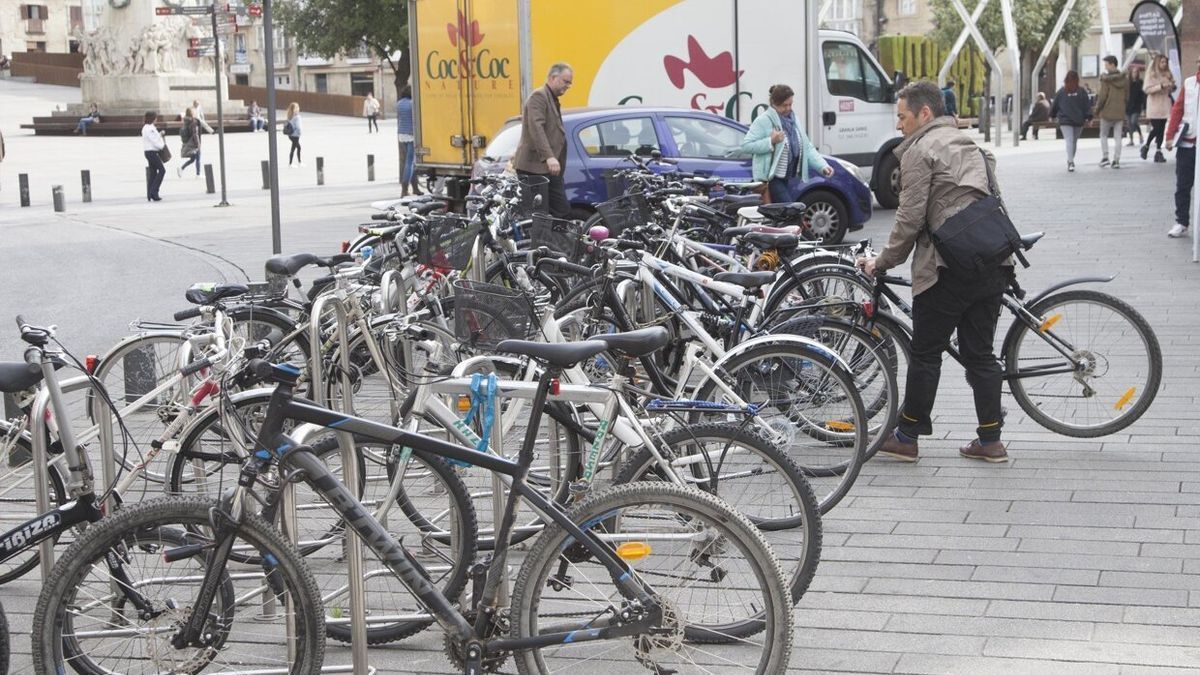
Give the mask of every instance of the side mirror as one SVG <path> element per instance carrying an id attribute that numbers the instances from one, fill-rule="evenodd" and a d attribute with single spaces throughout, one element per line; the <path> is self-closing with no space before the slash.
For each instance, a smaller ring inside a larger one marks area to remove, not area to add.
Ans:
<path id="1" fill-rule="evenodd" d="M 903 71 L 899 70 L 894 72 L 893 83 L 895 90 L 898 90 L 904 87 L 908 82 L 908 77 Z"/>

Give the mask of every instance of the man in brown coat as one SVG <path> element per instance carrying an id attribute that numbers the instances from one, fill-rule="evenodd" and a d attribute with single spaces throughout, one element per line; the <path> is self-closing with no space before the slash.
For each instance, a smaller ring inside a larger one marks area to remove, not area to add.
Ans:
<path id="1" fill-rule="evenodd" d="M 541 195 L 541 205 L 537 208 L 556 217 L 565 218 L 570 214 L 570 206 L 565 193 L 563 174 L 566 158 L 566 142 L 559 99 L 569 88 L 573 81 L 573 71 L 567 63 L 556 63 L 550 68 L 545 85 L 531 93 L 523 108 L 521 137 L 512 160 L 514 169 L 522 177 L 540 176 L 548 179 L 548 183 L 540 181 L 537 193 Z"/>
<path id="2" fill-rule="evenodd" d="M 904 402 L 897 428 L 878 452 L 904 461 L 915 462 L 918 458 L 918 436 L 932 434 L 931 415 L 938 387 L 942 358 L 952 336 L 957 330 L 959 353 L 973 391 L 978 421 L 977 439 L 959 449 L 962 456 L 992 462 L 1007 462 L 1006 448 L 1000 441 L 1002 418 L 1000 399 L 1002 372 L 992 349 L 1003 293 L 1009 281 L 1008 267 L 987 278 L 962 278 L 948 271 L 929 237 L 950 217 L 990 193 L 988 173 L 995 161 L 959 130 L 953 117 L 945 115 L 943 94 L 933 82 L 923 81 L 908 85 L 897 94 L 898 128 L 906 138 L 895 150 L 900 159 L 901 194 L 888 244 L 876 258 L 860 258 L 858 264 L 870 277 L 902 264 L 915 249 L 912 265 L 913 331 Z"/>
<path id="3" fill-rule="evenodd" d="M 1109 133 L 1115 140 L 1115 148 L 1111 165 L 1112 169 L 1119 169 L 1123 142 L 1126 103 L 1128 94 L 1128 79 L 1118 68 L 1116 56 L 1109 55 L 1104 57 L 1106 72 L 1100 76 L 1101 88 L 1096 100 L 1094 115 L 1100 119 L 1100 135 L 1102 147 L 1102 155 L 1101 168 L 1109 166 Z"/>

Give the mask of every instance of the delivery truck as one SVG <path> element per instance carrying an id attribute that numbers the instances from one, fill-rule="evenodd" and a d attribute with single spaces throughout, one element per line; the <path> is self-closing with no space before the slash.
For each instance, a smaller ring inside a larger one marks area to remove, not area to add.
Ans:
<path id="1" fill-rule="evenodd" d="M 522 103 L 533 89 L 541 86 L 552 63 L 567 62 L 574 68 L 574 86 L 559 100 L 563 108 L 644 105 L 695 108 L 748 123 L 767 107 L 767 90 L 774 83 L 787 83 L 797 92 L 793 108 L 818 149 L 870 171 L 872 188 L 881 206 L 892 209 L 897 203 L 898 167 L 890 151 L 900 140 L 894 126 L 894 83 L 857 37 L 849 33 L 816 29 L 816 2 L 758 0 L 409 0 L 417 170 L 449 178 L 448 191 L 455 195 L 466 187 L 454 177 L 464 177 L 508 118 L 520 114 Z"/>

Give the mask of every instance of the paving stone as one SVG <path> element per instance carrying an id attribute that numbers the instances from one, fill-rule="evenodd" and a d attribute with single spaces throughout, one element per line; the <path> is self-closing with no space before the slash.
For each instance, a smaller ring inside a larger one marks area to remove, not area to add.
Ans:
<path id="1" fill-rule="evenodd" d="M 1008 536 L 1026 539 L 1057 539 L 1077 541 L 1119 541 L 1161 543 L 1200 543 L 1200 531 L 1197 531 L 1197 542 L 1186 542 L 1185 533 L 1171 529 L 1125 528 L 1059 527 L 1031 525 L 1011 525 L 1008 530 Z"/>
<path id="2" fill-rule="evenodd" d="M 989 603 L 986 613 L 987 616 L 1016 618 L 1049 619 L 1065 621 L 1093 621 L 1120 622 L 1125 615 L 1125 608 L 1118 606 L 1060 602 L 1035 602 L 1000 600 L 994 600 Z"/>
<path id="3" fill-rule="evenodd" d="M 934 560 L 937 564 L 958 565 L 967 564 L 1021 567 L 1054 568 L 1159 572 L 1176 572 L 1182 570 L 1181 560 L 1168 558 L 1096 556 L 1068 554 L 1021 552 L 1001 552 L 939 551 Z"/>
<path id="4" fill-rule="evenodd" d="M 1170 590 L 1157 590 L 1137 588 L 1070 586 L 1057 586 L 1052 597 L 1056 601 L 1127 605 L 1137 602 L 1168 606 L 1186 607 L 1189 603 L 1186 591 Z"/>
<path id="5" fill-rule="evenodd" d="M 1070 663 L 1062 661 L 1027 658 L 997 658 L 956 656 L 952 657 L 927 654 L 903 654 L 893 672 L 900 674 L 925 675 L 959 675 L 966 672 L 975 675 L 1011 675 L 1018 672 L 1024 675 L 1118 675 L 1119 669 L 1115 666 L 1093 663 Z"/>
<path id="6" fill-rule="evenodd" d="M 1093 639 L 1093 627 L 1092 623 L 1018 618 L 971 617 L 914 614 L 894 614 L 886 623 L 883 630 L 913 633 L 959 635 L 1025 637 L 1084 641 Z"/>
<path id="7" fill-rule="evenodd" d="M 998 637 L 987 640 L 983 654 L 989 656 L 1058 659 L 1066 661 L 1093 661 L 1099 663 L 1162 666 L 1185 666 L 1200 669 L 1200 649 L 1161 645 L 1144 645 L 1102 642 L 1078 643 L 1069 641 Z"/>
<path id="8" fill-rule="evenodd" d="M 982 566 L 976 568 L 970 579 L 976 581 L 990 581 L 1055 584 L 1095 586 L 1101 573 L 1095 570 L 1051 569 L 1046 568 Z"/>
<path id="9" fill-rule="evenodd" d="M 878 652 L 826 649 L 814 649 L 797 646 L 793 650 L 788 672 L 835 672 L 858 673 L 892 673 L 901 655 Z"/>
<path id="10" fill-rule="evenodd" d="M 864 590 L 871 593 L 920 594 L 934 596 L 971 598 L 1000 599 L 1049 600 L 1054 595 L 1055 587 L 1044 585 L 1032 584 L 962 581 L 899 580 L 874 578 L 869 581 Z"/>

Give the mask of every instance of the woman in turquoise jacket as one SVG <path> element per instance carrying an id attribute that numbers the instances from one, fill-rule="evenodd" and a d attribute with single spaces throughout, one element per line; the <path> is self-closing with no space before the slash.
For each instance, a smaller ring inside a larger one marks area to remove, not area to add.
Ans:
<path id="1" fill-rule="evenodd" d="M 792 112 L 794 92 L 789 85 L 777 84 L 769 88 L 770 107 L 758 115 L 752 123 L 742 144 L 742 151 L 752 155 L 752 176 L 755 181 L 768 181 L 768 194 L 772 203 L 793 202 L 788 186 L 789 179 L 798 176 L 802 182 L 810 179 L 810 171 L 816 171 L 826 177 L 832 176 L 833 170 L 812 144 L 804 132 L 798 125 Z"/>

